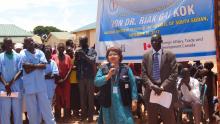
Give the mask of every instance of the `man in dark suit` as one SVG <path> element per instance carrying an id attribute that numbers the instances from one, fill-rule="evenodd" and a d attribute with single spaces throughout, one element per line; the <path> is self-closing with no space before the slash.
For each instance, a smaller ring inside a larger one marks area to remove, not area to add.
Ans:
<path id="1" fill-rule="evenodd" d="M 177 90 L 176 86 L 177 82 L 177 67 L 175 54 L 169 51 L 162 49 L 161 48 L 161 44 L 163 41 L 160 34 L 153 34 L 151 40 L 151 44 L 153 48 L 153 50 L 149 51 L 145 54 L 144 55 L 142 65 L 142 77 L 144 81 L 144 83 L 146 87 L 145 95 L 145 99 L 146 101 L 149 120 L 149 124 L 157 124 L 159 120 L 158 117 L 159 115 L 162 120 L 164 124 L 174 124 L 176 123 L 175 118 L 173 106 L 173 104 L 177 99 Z M 153 89 L 157 95 L 160 95 L 163 91 L 168 92 L 172 94 L 172 102 L 170 108 L 166 108 L 158 104 L 148 102 L 150 101 L 150 94 Z"/>

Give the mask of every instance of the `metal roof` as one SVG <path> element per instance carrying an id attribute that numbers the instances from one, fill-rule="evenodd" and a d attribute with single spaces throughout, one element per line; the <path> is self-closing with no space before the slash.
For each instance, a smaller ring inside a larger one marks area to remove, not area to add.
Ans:
<path id="1" fill-rule="evenodd" d="M 72 39 L 73 38 L 73 34 L 72 34 L 69 32 L 50 32 L 48 39 L 50 36 L 54 36 L 58 39 Z"/>
<path id="2" fill-rule="evenodd" d="M 89 30 L 94 29 L 96 29 L 96 22 L 92 22 L 94 23 L 91 23 L 82 27 L 77 29 L 73 31 L 73 33 L 78 32 Z"/>
<path id="3" fill-rule="evenodd" d="M 26 31 L 25 30 L 20 28 L 13 24 L 0 24 L 0 37 L 7 37 L 5 36 L 10 37 L 24 37 L 31 36 L 34 35 L 30 32 Z"/>

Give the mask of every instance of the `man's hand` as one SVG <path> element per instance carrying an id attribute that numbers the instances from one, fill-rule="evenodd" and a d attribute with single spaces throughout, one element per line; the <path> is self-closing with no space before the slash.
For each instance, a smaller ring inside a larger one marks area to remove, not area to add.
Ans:
<path id="1" fill-rule="evenodd" d="M 35 70 L 35 68 L 34 64 L 25 63 L 24 65 L 23 63 L 23 67 L 25 71 L 27 74 Z"/>
<path id="2" fill-rule="evenodd" d="M 137 100 L 132 100 L 132 110 L 134 113 L 137 109 Z"/>
<path id="3" fill-rule="evenodd" d="M 52 73 L 49 73 L 45 75 L 45 79 L 53 79 Z"/>
<path id="4" fill-rule="evenodd" d="M 26 63 L 23 64 L 24 69 L 27 69 L 34 68 L 34 64 Z"/>
<path id="5" fill-rule="evenodd" d="M 65 79 L 60 79 L 57 81 L 57 85 L 61 86 L 59 87 L 64 87 L 65 85 Z"/>
<path id="6" fill-rule="evenodd" d="M 72 70 L 76 71 L 76 66 L 74 64 L 72 67 Z"/>
<path id="7" fill-rule="evenodd" d="M 152 84 L 151 89 L 155 91 L 156 94 L 159 95 L 162 93 L 163 89 L 157 86 L 158 85 L 153 85 Z"/>
<path id="8" fill-rule="evenodd" d="M 10 85 L 6 85 L 5 87 L 7 94 L 7 96 L 10 96 L 11 94 L 11 90 Z"/>
<path id="9" fill-rule="evenodd" d="M 57 84 L 62 86 L 64 84 L 65 80 L 63 79 L 59 79 L 57 82 Z"/>

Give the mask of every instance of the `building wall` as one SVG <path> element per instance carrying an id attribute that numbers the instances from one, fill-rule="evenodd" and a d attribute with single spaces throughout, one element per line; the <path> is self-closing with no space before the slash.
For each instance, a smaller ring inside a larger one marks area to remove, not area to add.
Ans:
<path id="1" fill-rule="evenodd" d="M 45 41 L 45 45 L 52 45 L 50 46 L 55 47 L 57 45 L 58 39 L 56 37 L 52 36 L 51 35 L 47 41 L 46 43 Z"/>
<path id="2" fill-rule="evenodd" d="M 45 41 L 45 45 L 50 45 L 54 48 L 56 48 L 59 43 L 64 43 L 65 45 L 66 39 L 58 39 L 54 36 L 51 36 L 47 41 L 46 43 Z"/>
<path id="3" fill-rule="evenodd" d="M 96 41 L 96 30 L 94 29 L 90 30 L 89 30 L 78 32 L 75 33 L 76 37 L 76 42 L 79 46 L 79 38 L 82 36 L 87 36 L 89 41 L 89 45 L 90 47 L 94 46 L 94 45 Z"/>
<path id="4" fill-rule="evenodd" d="M 96 38 L 96 30 L 94 29 L 92 30 L 90 30 L 90 45 L 91 47 L 95 45 L 93 44 L 95 44 L 97 39 Z"/>
<path id="5" fill-rule="evenodd" d="M 24 38 L 26 37 L 8 37 L 12 39 L 13 43 L 23 43 L 24 42 Z M 0 43 L 3 43 L 3 39 L 6 37 L 0 37 Z"/>

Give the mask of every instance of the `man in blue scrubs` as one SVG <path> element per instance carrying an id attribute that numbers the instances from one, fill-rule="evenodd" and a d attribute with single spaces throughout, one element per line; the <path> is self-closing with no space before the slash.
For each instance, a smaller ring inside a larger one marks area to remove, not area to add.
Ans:
<path id="1" fill-rule="evenodd" d="M 41 50 L 37 49 L 35 49 L 35 44 L 32 38 L 27 38 L 25 44 L 26 47 L 27 45 L 27 49 L 25 49 L 20 53 L 21 55 L 21 62 L 23 70 L 23 84 L 25 92 L 27 113 L 28 113 L 29 118 L 29 123 L 32 124 L 40 124 L 41 120 L 42 116 L 44 121 L 46 124 L 55 124 L 54 115 L 53 117 L 52 111 L 49 100 L 48 101 L 47 88 L 45 81 L 45 70 L 47 61 L 44 54 Z"/>
<path id="2" fill-rule="evenodd" d="M 16 52 L 12 50 L 13 46 L 12 40 L 9 38 L 4 38 L 3 43 L 3 48 L 4 52 L 0 54 L 0 82 L 1 80 L 0 87 L 0 92 L 7 92 L 7 96 L 9 97 L 0 97 L 0 123 L 3 124 L 11 124 L 10 120 L 11 114 L 11 110 L 13 113 L 13 120 L 14 124 L 22 124 L 22 91 L 21 93 L 22 88 L 22 84 L 21 80 L 16 80 L 20 77 L 21 73 L 19 65 L 20 59 L 20 55 L 16 53 Z M 19 93 L 17 97 L 11 97 L 12 92 L 14 94 L 15 92 Z"/>

